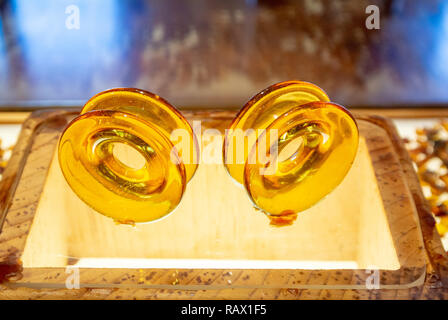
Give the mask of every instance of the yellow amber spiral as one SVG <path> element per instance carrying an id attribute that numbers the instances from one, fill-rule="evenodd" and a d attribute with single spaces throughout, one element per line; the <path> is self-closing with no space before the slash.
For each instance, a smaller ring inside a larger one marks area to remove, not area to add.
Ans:
<path id="1" fill-rule="evenodd" d="M 59 162 L 63 175 L 74 192 L 88 205 L 103 215 L 113 218 L 116 222 L 129 224 L 153 221 L 165 216 L 176 208 L 182 197 L 187 183 L 197 170 L 199 154 L 197 140 L 189 123 L 174 107 L 158 96 L 140 89 L 120 88 L 105 91 L 96 95 L 87 102 L 79 115 L 67 127 L 60 138 L 58 150 Z M 117 157 L 116 151 L 120 148 L 125 147 L 141 159 L 139 163 L 134 162 L 128 163 Z M 171 133 L 179 128 L 187 132 L 187 148 L 182 149 L 175 146 L 186 144 L 179 143 L 179 135 L 174 139 Z"/>
<path id="2" fill-rule="evenodd" d="M 273 85 L 258 94 L 247 103 L 236 116 L 226 134 L 223 149 L 223 161 L 228 172 L 236 181 L 244 186 L 255 207 L 266 213 L 274 225 L 287 225 L 294 221 L 298 213 L 314 205 L 340 184 L 352 165 L 358 148 L 358 130 L 356 122 L 347 109 L 330 101 L 325 92 L 314 84 L 298 81 L 288 81 Z"/>

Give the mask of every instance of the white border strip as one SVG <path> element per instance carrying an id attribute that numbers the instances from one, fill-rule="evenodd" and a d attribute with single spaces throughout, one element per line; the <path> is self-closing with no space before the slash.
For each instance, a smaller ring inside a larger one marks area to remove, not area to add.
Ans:
<path id="1" fill-rule="evenodd" d="M 299 261 L 277 260 L 230 260 L 208 259 L 143 259 L 121 258 L 81 258 L 74 266 L 81 268 L 128 268 L 133 269 L 138 268 L 171 269 L 262 269 L 307 269 L 311 270 L 326 269 L 358 269 L 358 264 L 354 261 Z"/>

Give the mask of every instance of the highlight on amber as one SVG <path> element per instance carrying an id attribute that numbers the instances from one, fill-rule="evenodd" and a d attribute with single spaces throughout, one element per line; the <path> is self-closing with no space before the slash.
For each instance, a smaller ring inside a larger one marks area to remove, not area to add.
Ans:
<path id="1" fill-rule="evenodd" d="M 328 194 L 341 183 L 353 163 L 358 147 L 358 128 L 353 116 L 343 107 L 329 101 L 327 94 L 320 88 L 310 83 L 299 81 L 288 81 L 273 85 L 258 94 L 247 103 L 236 116 L 226 134 L 223 149 L 224 165 L 231 177 L 244 186 L 253 204 L 270 218 L 273 225 L 288 225 L 294 222 L 298 213 L 312 206 Z M 245 148 L 241 148 L 241 132 L 245 132 L 244 139 Z M 240 161 L 242 153 L 244 161 Z"/>
<path id="2" fill-rule="evenodd" d="M 121 88 L 109 90 L 96 95 L 85 104 L 80 115 L 69 124 L 60 138 L 58 150 L 60 167 L 66 180 L 72 189 L 84 202 L 97 211 L 114 219 L 117 223 L 130 224 L 153 221 L 161 218 L 173 211 L 180 202 L 188 182 L 193 176 L 197 167 L 198 149 L 197 142 L 191 127 L 182 115 L 172 106 L 157 95 L 138 89 Z M 188 144 L 190 148 L 188 152 L 176 149 L 174 145 L 180 142 L 170 140 L 171 132 L 179 127 L 189 134 Z"/>

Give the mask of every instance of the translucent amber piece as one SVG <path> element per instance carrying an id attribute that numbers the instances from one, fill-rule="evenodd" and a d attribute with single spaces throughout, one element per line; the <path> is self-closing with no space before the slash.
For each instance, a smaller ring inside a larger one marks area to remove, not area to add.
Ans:
<path id="1" fill-rule="evenodd" d="M 67 182 L 80 199 L 97 211 L 121 223 L 129 224 L 152 221 L 161 218 L 171 212 L 180 202 L 187 183 L 196 172 L 198 161 L 198 145 L 192 129 L 183 116 L 167 102 L 154 94 L 136 89 L 113 89 L 98 94 L 88 101 L 82 110 L 80 115 L 69 124 L 60 138 L 58 153 L 60 166 Z M 183 138 L 177 135 L 174 142 L 171 133 L 177 129 L 182 129 L 186 134 L 188 148 L 180 149 L 175 146 L 184 145 L 178 140 Z M 125 148 L 128 153 L 134 153 L 133 161 L 129 163 L 118 157 L 116 151 Z"/>
<path id="2" fill-rule="evenodd" d="M 349 170 L 354 160 L 358 146 L 358 127 L 352 115 L 343 107 L 330 102 L 328 97 L 323 90 L 313 84 L 297 81 L 288 81 L 271 86 L 251 99 L 236 116 L 225 136 L 223 155 L 225 166 L 229 174 L 239 183 L 244 185 L 255 207 L 261 210 L 271 218 L 271 223 L 277 225 L 285 225 L 293 223 L 298 213 L 312 206 L 338 186 Z"/>

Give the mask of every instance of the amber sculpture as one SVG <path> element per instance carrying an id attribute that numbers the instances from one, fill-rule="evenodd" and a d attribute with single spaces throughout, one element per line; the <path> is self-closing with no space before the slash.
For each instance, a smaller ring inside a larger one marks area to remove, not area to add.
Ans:
<path id="1" fill-rule="evenodd" d="M 265 213 L 271 220 L 271 224 L 280 226 L 293 223 L 298 213 L 314 205 L 340 184 L 352 165 L 358 148 L 358 128 L 353 116 L 345 108 L 330 101 L 326 93 L 314 84 L 298 81 L 288 81 L 273 85 L 258 94 L 247 103 L 236 116 L 226 133 L 223 149 L 223 161 L 228 172 L 236 181 L 244 186 L 255 207 Z"/>
<path id="2" fill-rule="evenodd" d="M 167 215 L 179 204 L 187 183 L 195 173 L 198 163 L 198 144 L 191 127 L 183 116 L 172 106 L 157 95 L 139 89 L 121 88 L 109 90 L 98 94 L 86 103 L 81 112 L 67 127 L 60 138 L 58 153 L 60 166 L 64 176 L 73 191 L 89 206 L 120 223 L 132 224 L 157 220 Z M 127 163 L 118 158 L 115 150 L 124 147 L 137 154 L 140 162 Z M 172 137 L 172 131 L 181 129 L 188 135 Z M 186 148 L 178 148 L 186 144 L 178 140 L 187 139 Z"/>

